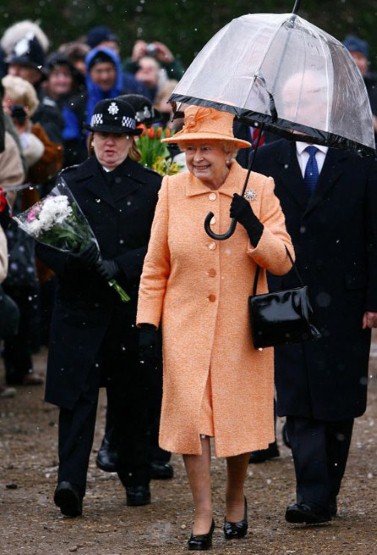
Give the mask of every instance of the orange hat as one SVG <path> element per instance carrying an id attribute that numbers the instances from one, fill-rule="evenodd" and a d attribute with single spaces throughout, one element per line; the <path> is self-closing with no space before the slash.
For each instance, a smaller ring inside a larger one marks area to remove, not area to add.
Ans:
<path id="1" fill-rule="evenodd" d="M 172 137 L 163 139 L 161 142 L 166 143 L 178 143 L 182 141 L 196 141 L 215 140 L 231 142 L 235 143 L 235 147 L 242 148 L 246 148 L 251 146 L 250 142 L 243 140 L 234 137 L 233 130 L 233 123 L 234 117 L 231 113 L 210 108 L 198 106 L 190 106 L 185 110 L 184 125 L 182 130 L 174 134 Z"/>

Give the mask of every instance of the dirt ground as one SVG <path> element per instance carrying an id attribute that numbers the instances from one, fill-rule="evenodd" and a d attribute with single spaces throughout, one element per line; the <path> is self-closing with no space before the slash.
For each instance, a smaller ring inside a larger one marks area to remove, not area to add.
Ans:
<path id="1" fill-rule="evenodd" d="M 52 501 L 57 469 L 57 431 L 58 409 L 43 402 L 43 387 L 20 387 L 14 399 L 0 399 L 0 555 L 67 555 L 74 553 L 81 555 L 173 555 L 187 552 L 186 542 L 190 532 L 192 517 L 191 499 L 181 459 L 175 455 L 172 460 L 175 472 L 174 480 L 152 482 L 152 504 L 145 507 L 126 507 L 125 494 L 115 474 L 104 473 L 95 467 L 95 456 L 102 437 L 104 422 L 105 400 L 102 395 L 99 408 L 96 435 L 88 476 L 88 488 L 84 504 L 84 517 L 73 519 L 63 517 Z M 242 554 L 255 555 L 372 555 L 377 554 L 377 455 L 377 344 L 373 344 L 370 362 L 370 384 L 368 409 L 365 415 L 356 421 L 348 466 L 339 501 L 339 515 L 331 524 L 317 527 L 288 525 L 284 519 L 285 506 L 294 500 L 294 475 L 290 451 L 282 444 L 279 425 L 280 458 L 263 464 L 250 465 L 246 491 L 249 504 L 249 533 L 245 539 L 226 543 L 222 534 L 224 502 L 224 461 L 213 459 L 213 470 L 216 529 L 211 553 L 230 555 Z M 45 370 L 46 352 L 35 356 L 36 368 Z M 3 370 L 0 365 L 0 383 L 3 382 Z"/>

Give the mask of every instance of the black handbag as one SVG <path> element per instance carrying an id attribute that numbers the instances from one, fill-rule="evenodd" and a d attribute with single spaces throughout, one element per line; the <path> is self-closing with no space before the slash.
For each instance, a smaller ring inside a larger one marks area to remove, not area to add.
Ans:
<path id="1" fill-rule="evenodd" d="M 257 266 L 253 287 L 253 295 L 249 297 L 249 312 L 253 342 L 256 349 L 261 349 L 268 347 L 301 342 L 320 338 L 321 334 L 312 321 L 313 312 L 308 295 L 308 287 L 303 284 L 302 279 L 294 262 L 287 248 L 287 253 L 300 283 L 300 287 L 257 295 L 257 284 L 261 267 Z"/>

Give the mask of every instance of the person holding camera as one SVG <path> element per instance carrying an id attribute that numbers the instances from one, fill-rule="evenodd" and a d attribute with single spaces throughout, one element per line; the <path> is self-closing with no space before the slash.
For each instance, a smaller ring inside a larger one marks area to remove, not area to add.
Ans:
<path id="1" fill-rule="evenodd" d="M 159 63 L 161 68 L 165 70 L 168 78 L 179 80 L 183 75 L 185 69 L 179 60 L 175 58 L 172 52 L 163 42 L 155 41 L 148 43 L 143 40 L 137 40 L 133 47 L 131 58 L 126 61 L 125 70 L 135 74 L 137 72 L 140 61 L 145 55 L 154 58 Z"/>

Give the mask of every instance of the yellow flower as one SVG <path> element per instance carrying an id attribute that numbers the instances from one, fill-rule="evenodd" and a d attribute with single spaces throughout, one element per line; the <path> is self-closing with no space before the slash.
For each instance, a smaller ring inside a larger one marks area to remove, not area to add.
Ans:
<path id="1" fill-rule="evenodd" d="M 161 175 L 173 175 L 179 173 L 179 167 L 176 163 L 172 161 L 171 157 L 165 158 L 162 156 L 158 156 L 155 160 L 152 166 L 152 169 Z"/>

